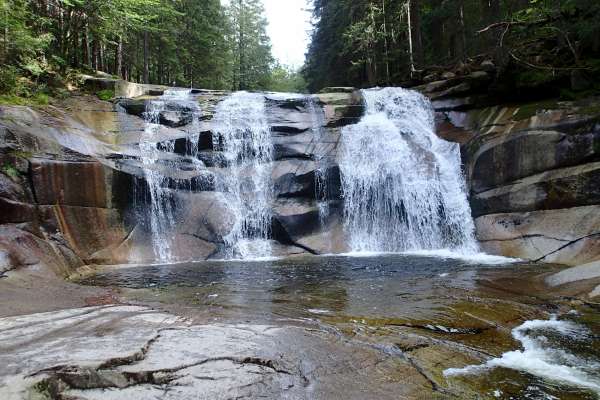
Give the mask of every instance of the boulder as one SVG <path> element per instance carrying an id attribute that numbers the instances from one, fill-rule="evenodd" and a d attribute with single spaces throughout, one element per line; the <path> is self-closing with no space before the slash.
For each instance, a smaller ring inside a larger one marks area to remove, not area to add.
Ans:
<path id="1" fill-rule="evenodd" d="M 583 207 L 516 213 L 493 214 L 480 217 L 475 220 L 478 239 L 481 243 L 483 250 L 489 253 L 530 260 L 576 265 L 586 263 L 597 259 L 600 252 L 600 205 L 592 205 Z"/>
<path id="2" fill-rule="evenodd" d="M 119 101 L 118 105 L 124 109 L 128 114 L 136 116 L 143 118 L 143 114 L 147 111 L 146 110 L 147 99 L 142 99 L 138 98 L 136 99 L 124 99 Z"/>
<path id="3" fill-rule="evenodd" d="M 355 91 L 356 92 L 330 93 L 321 93 L 315 96 L 324 108 L 325 116 L 325 125 L 328 127 L 338 127 L 359 122 L 360 119 L 364 113 L 364 107 L 360 93 Z"/>
<path id="4" fill-rule="evenodd" d="M 102 164 L 94 161 L 85 162 L 52 160 L 48 159 L 31 158 L 31 179 L 37 202 L 41 205 L 53 205 L 57 204 L 73 206 L 101 208 L 111 208 L 112 201 L 111 186 L 113 171 Z"/>
<path id="5" fill-rule="evenodd" d="M 315 198 L 315 170 L 317 167 L 315 161 L 293 160 L 278 161 L 273 163 L 272 176 L 271 174 L 273 184 L 274 192 L 277 197 L 287 198 L 292 197 L 298 197 Z"/>
<path id="6" fill-rule="evenodd" d="M 552 170 L 524 178 L 511 184 L 483 192 L 473 196 L 471 202 L 474 217 L 490 214 L 557 209 L 600 204 L 600 162 L 596 162 L 567 168 Z"/>
<path id="7" fill-rule="evenodd" d="M 187 113 L 175 111 L 165 111 L 160 113 L 160 123 L 166 126 L 173 128 L 177 128 L 185 126 L 193 122 L 193 113 Z"/>
<path id="8" fill-rule="evenodd" d="M 600 126 L 581 134 L 571 134 L 548 130 L 542 130 L 524 131 L 490 140 L 478 148 L 471 161 L 472 169 L 470 178 L 472 191 L 477 193 L 494 188 L 513 181 L 549 170 L 577 165 L 595 159 L 600 159 Z"/>
<path id="9" fill-rule="evenodd" d="M 267 111 L 266 111 L 271 129 L 273 132 L 293 134 L 305 132 L 311 130 L 318 122 L 317 116 L 312 114 L 308 104 L 308 98 L 275 99 L 277 98 L 267 98 Z"/>
<path id="10" fill-rule="evenodd" d="M 494 63 L 490 60 L 484 60 L 480 65 L 481 69 L 489 73 L 492 73 L 496 71 L 496 67 Z"/>
<path id="11" fill-rule="evenodd" d="M 353 87 L 325 87 L 318 93 L 353 93 L 356 89 Z"/>
<path id="12" fill-rule="evenodd" d="M 206 242 L 224 244 L 224 237 L 230 234 L 236 222 L 235 210 L 230 207 L 231 202 L 227 194 L 223 193 L 212 192 L 210 193 L 176 193 L 176 199 L 177 203 L 181 209 L 176 218 L 176 231 L 180 234 L 194 237 Z"/>
<path id="13" fill-rule="evenodd" d="M 28 231 L 21 229 L 14 225 L 0 225 L 0 251 L 3 255 L 3 270 L 0 270 L 0 275 L 10 270 L 17 269 L 23 267 L 37 265 L 49 267 L 57 273 L 61 275 L 66 276 L 72 272 L 77 268 L 83 265 L 82 261 L 76 257 L 61 243 L 49 238 L 39 237 Z"/>

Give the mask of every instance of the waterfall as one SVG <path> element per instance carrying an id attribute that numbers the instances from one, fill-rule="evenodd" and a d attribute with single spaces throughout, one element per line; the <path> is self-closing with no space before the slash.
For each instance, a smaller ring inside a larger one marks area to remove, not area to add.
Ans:
<path id="1" fill-rule="evenodd" d="M 161 129 L 161 117 L 166 111 L 178 112 L 185 108 L 191 115 L 191 120 L 186 129 L 187 143 L 187 151 L 194 161 L 193 168 L 203 168 L 203 164 L 194 158 L 197 154 L 199 130 L 197 125 L 199 112 L 199 108 L 196 102 L 192 99 L 190 90 L 167 90 L 159 99 L 148 101 L 144 115 L 146 126 L 139 144 L 143 171 L 149 194 L 150 206 L 148 210 L 149 227 L 155 259 L 161 262 L 168 262 L 173 261 L 172 246 L 172 232 L 174 224 L 174 215 L 175 201 L 172 190 L 168 188 L 169 178 L 164 171 L 178 169 L 177 160 L 167 156 L 175 151 L 175 140 L 167 140 L 160 135 Z"/>
<path id="2" fill-rule="evenodd" d="M 264 95 L 256 93 L 237 92 L 218 104 L 213 121 L 214 130 L 213 143 L 214 149 L 222 152 L 227 162 L 228 167 L 217 184 L 217 190 L 225 193 L 230 207 L 237 218 L 232 231 L 224 238 L 229 258 L 240 258 L 245 259 L 271 256 L 271 245 L 269 239 L 271 235 L 272 203 L 271 165 L 273 150 L 270 129 L 266 116 Z"/>
<path id="3" fill-rule="evenodd" d="M 434 114 L 430 102 L 419 93 L 399 88 L 362 90 L 366 106 L 366 114 L 358 124 L 343 127 L 339 158 L 344 198 L 344 222 L 352 251 L 396 252 L 403 251 L 449 249 L 465 253 L 477 252 L 477 246 L 474 237 L 474 228 L 461 169 L 459 145 L 442 140 L 435 135 Z"/>
<path id="4" fill-rule="evenodd" d="M 317 103 L 313 96 L 308 96 L 307 101 L 307 109 L 311 117 L 313 140 L 315 144 L 314 149 L 314 156 L 316 164 L 315 177 L 315 195 L 319 212 L 320 225 L 323 227 L 330 213 L 329 204 L 329 198 L 327 176 L 328 161 L 326 152 L 327 146 L 323 146 L 325 118 L 323 109 Z"/>

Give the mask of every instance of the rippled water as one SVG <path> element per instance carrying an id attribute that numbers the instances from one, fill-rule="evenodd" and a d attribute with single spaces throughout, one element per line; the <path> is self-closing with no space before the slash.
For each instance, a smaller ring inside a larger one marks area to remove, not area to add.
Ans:
<path id="1" fill-rule="evenodd" d="M 220 261 L 173 265 L 107 269 L 85 280 L 84 284 L 123 287 L 139 301 L 157 301 L 172 310 L 204 320 L 227 323 L 314 324 L 327 335 L 333 334 L 389 351 L 395 344 L 423 340 L 439 344 L 414 356 L 428 373 L 454 388 L 469 388 L 485 398 L 518 399 L 597 399 L 600 376 L 594 366 L 600 361 L 600 324 L 596 314 L 566 309 L 554 300 L 544 287 L 535 283 L 538 275 L 559 268 L 521 263 L 499 263 L 498 259 L 464 259 L 394 254 L 369 256 L 311 257 L 254 262 Z M 483 355 L 484 359 L 468 361 L 463 358 L 470 353 Z M 486 265 L 482 260 L 495 262 Z"/>

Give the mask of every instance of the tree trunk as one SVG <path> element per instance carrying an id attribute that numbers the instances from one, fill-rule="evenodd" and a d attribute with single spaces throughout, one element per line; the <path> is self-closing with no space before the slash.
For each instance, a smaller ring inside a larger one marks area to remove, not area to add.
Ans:
<path id="1" fill-rule="evenodd" d="M 410 30 L 411 38 L 413 49 L 413 66 L 422 66 L 424 61 L 424 53 L 422 41 L 421 28 L 421 21 L 420 0 L 409 0 L 410 20 Z"/>
<path id="2" fill-rule="evenodd" d="M 147 84 L 149 83 L 149 35 L 147 31 L 144 32 L 143 43 L 143 53 L 144 51 L 143 57 L 144 61 L 143 74 L 143 82 Z"/>
<path id="3" fill-rule="evenodd" d="M 390 83 L 390 76 L 389 57 L 388 34 L 387 30 L 386 11 L 385 4 L 386 4 L 385 0 L 382 0 L 383 27 L 384 39 L 385 66 L 386 74 L 386 84 L 389 85 Z"/>
<path id="4" fill-rule="evenodd" d="M 123 50 L 123 46 L 122 37 L 120 36 L 119 35 L 118 40 L 117 47 L 115 53 L 115 75 L 116 75 L 122 78 L 123 76 L 123 56 L 122 58 Z"/>
<path id="5" fill-rule="evenodd" d="M 435 60 L 440 60 L 446 57 L 445 50 L 444 41 L 444 23 L 443 19 L 439 15 L 435 15 L 432 19 L 431 26 L 431 30 L 432 58 Z M 433 9 L 439 9 L 442 5 L 442 0 L 433 0 L 431 4 Z"/>
<path id="6" fill-rule="evenodd" d="M 464 19 L 464 0 L 457 0 L 457 14 L 458 22 L 456 31 L 455 42 L 455 56 L 459 61 L 464 61 L 466 53 L 466 31 Z"/>

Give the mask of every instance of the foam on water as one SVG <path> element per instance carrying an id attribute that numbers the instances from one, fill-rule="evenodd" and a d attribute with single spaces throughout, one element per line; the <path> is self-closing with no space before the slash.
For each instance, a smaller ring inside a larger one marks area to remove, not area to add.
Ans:
<path id="1" fill-rule="evenodd" d="M 399 88 L 362 90 L 366 105 L 366 114 L 358 124 L 344 127 L 342 131 L 340 162 L 345 208 L 345 227 L 350 239 L 351 249 L 356 252 L 399 252 L 411 250 L 451 249 L 463 253 L 477 253 L 478 248 L 474 236 L 474 228 L 461 169 L 459 148 L 458 144 L 447 142 L 436 136 L 433 110 L 429 101 L 419 93 Z"/>
<path id="2" fill-rule="evenodd" d="M 243 92 L 237 92 L 218 104 L 213 122 L 214 128 L 213 144 L 214 148 L 223 152 L 229 166 L 228 171 L 218 180 L 217 189 L 229 195 L 229 206 L 235 215 L 235 223 L 231 233 L 225 237 L 227 258 L 253 259 L 271 257 L 271 245 L 270 241 L 272 212 L 271 207 L 272 196 L 271 173 L 271 165 L 273 149 L 270 132 L 265 110 L 265 98 L 263 94 Z"/>
<path id="3" fill-rule="evenodd" d="M 583 327 L 572 322 L 553 318 L 549 320 L 536 320 L 528 321 L 512 330 L 512 336 L 521 343 L 523 349 L 504 353 L 501 357 L 492 359 L 481 365 L 468 366 L 463 368 L 452 368 L 444 371 L 444 375 L 448 377 L 460 375 L 478 374 L 497 367 L 512 369 L 528 373 L 535 376 L 561 384 L 588 389 L 600 395 L 600 363 L 581 358 L 558 347 L 545 334 L 556 334 L 570 340 L 588 340 L 588 331 Z"/>

